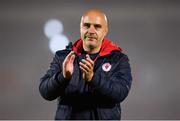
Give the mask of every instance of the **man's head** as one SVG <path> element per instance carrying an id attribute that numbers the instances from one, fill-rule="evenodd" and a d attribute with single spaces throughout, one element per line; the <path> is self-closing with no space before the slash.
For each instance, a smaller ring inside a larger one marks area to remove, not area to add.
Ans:
<path id="1" fill-rule="evenodd" d="M 101 47 L 102 42 L 108 31 L 108 24 L 107 19 L 105 14 L 99 10 L 95 9 L 91 9 L 84 13 L 81 19 L 80 27 L 81 37 L 82 41 L 83 39 L 83 46 L 84 50 L 89 52 L 91 53 L 95 53 L 99 51 Z"/>

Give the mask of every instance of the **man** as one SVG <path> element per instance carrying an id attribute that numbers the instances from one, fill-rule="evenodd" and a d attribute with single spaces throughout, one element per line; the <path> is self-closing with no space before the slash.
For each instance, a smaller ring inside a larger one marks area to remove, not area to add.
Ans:
<path id="1" fill-rule="evenodd" d="M 45 99 L 50 100 L 58 99 L 58 106 L 55 119 L 63 120 L 68 119 L 82 119 L 97 120 L 95 119 L 104 120 L 110 119 L 113 120 L 119 120 L 121 117 L 121 112 L 120 103 L 127 97 L 131 84 L 132 79 L 131 75 L 131 71 L 128 58 L 126 55 L 121 52 L 122 50 L 105 37 L 108 31 L 108 24 L 107 19 L 105 14 L 99 10 L 91 9 L 82 16 L 80 25 L 81 39 L 78 40 L 68 49 L 57 51 L 49 69 L 45 75 L 41 78 L 41 82 L 39 88 L 41 94 Z"/>

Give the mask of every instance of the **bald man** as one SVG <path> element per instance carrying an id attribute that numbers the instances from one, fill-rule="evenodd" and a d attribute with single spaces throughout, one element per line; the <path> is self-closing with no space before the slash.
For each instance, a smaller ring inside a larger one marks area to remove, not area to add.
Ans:
<path id="1" fill-rule="evenodd" d="M 102 11 L 95 9 L 91 9 L 84 13 L 81 19 L 80 26 L 81 38 L 74 43 L 71 47 L 64 50 L 57 51 L 48 71 L 45 75 L 41 78 L 39 88 L 41 94 L 43 98 L 47 100 L 51 100 L 58 99 L 58 105 L 55 118 L 57 120 L 69 120 L 73 119 L 86 120 L 121 120 L 121 109 L 120 104 L 127 96 L 129 92 L 131 85 L 132 80 L 130 64 L 127 56 L 123 53 L 121 48 L 116 45 L 110 40 L 104 37 L 108 34 L 108 22 L 106 16 Z"/>

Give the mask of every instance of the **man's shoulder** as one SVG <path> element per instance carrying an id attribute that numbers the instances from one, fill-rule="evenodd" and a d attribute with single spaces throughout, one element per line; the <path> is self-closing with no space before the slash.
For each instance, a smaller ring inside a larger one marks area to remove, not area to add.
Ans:
<path id="1" fill-rule="evenodd" d="M 56 51 L 55 55 L 61 57 L 61 56 L 65 56 L 68 55 L 69 51 L 70 53 L 70 50 L 64 49 L 65 50 L 60 50 Z"/>
<path id="2" fill-rule="evenodd" d="M 126 62 L 124 61 L 128 62 L 129 60 L 128 56 L 123 52 L 121 51 L 112 51 L 108 58 L 110 59 L 108 60 L 112 60 L 110 61 L 120 63 L 122 62 Z"/>
<path id="3" fill-rule="evenodd" d="M 121 51 L 112 51 L 110 55 L 112 57 L 121 58 L 127 56 L 126 54 Z"/>

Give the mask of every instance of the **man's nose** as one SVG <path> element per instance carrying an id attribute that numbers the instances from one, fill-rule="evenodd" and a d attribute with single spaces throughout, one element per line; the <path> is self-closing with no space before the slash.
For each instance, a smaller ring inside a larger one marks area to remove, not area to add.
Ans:
<path id="1" fill-rule="evenodd" d="M 88 33 L 95 33 L 95 29 L 93 25 L 91 25 L 88 31 L 90 32 Z"/>

